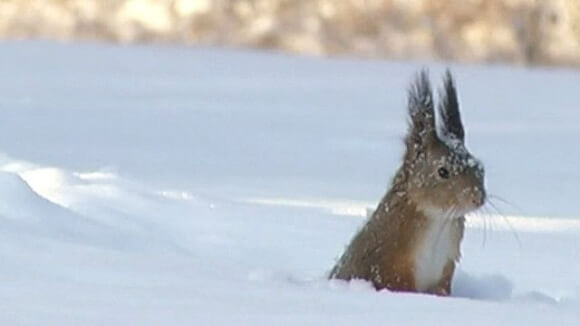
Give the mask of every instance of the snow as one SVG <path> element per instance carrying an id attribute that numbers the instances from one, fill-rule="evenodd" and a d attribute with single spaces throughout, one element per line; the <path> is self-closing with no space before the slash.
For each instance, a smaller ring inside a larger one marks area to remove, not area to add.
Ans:
<path id="1" fill-rule="evenodd" d="M 451 65 L 456 77 L 469 150 L 484 163 L 493 206 L 467 218 L 468 226 L 451 298 L 374 291 L 364 282 L 327 281 L 325 275 L 382 194 L 401 159 L 405 126 L 406 87 L 422 64 L 338 59 L 328 60 L 228 50 L 169 47 L 118 47 L 89 44 L 56 44 L 40 42 L 3 42 L 0 69 L 0 241 L 0 321 L 5 325 L 422 325 L 574 325 L 580 323 L 580 208 L 578 204 L 578 137 L 580 73 L 570 70 Z M 445 69 L 442 64 L 430 64 L 434 85 Z"/>

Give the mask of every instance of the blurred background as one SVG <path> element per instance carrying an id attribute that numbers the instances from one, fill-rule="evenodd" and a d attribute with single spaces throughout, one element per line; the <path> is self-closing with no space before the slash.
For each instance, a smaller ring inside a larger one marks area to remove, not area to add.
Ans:
<path id="1" fill-rule="evenodd" d="M 9 39 L 87 40 L 126 43 L 169 43 L 269 49 L 318 56 L 343 56 L 400 59 L 433 59 L 466 62 L 495 62 L 537 65 L 557 65 L 578 66 L 580 62 L 580 1 L 576 0 L 300 0 L 0 0 L 0 38 Z"/>

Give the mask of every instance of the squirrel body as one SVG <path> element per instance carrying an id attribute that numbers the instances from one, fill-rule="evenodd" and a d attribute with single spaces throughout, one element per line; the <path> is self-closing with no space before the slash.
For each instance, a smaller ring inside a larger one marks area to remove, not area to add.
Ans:
<path id="1" fill-rule="evenodd" d="M 377 290 L 386 289 L 394 291 L 417 292 L 449 296 L 455 267 L 460 258 L 460 245 L 464 235 L 465 214 L 478 208 L 485 202 L 484 172 L 482 164 L 468 152 L 464 144 L 464 133 L 460 118 L 456 91 L 450 72 L 446 74 L 438 110 L 442 126 L 436 128 L 434 104 L 427 73 L 423 70 L 409 91 L 408 109 L 411 123 L 405 140 L 406 150 L 402 166 L 398 170 L 389 189 L 365 224 L 354 237 L 344 253 L 331 271 L 330 277 L 344 280 L 359 279 L 370 281 Z"/>

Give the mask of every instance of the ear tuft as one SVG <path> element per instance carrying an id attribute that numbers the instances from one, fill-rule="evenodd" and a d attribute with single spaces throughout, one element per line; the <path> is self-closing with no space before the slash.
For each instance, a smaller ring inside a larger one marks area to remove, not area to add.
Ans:
<path id="1" fill-rule="evenodd" d="M 410 119 L 410 126 L 406 141 L 408 152 L 423 152 L 428 143 L 436 137 L 435 126 L 434 104 L 432 90 L 429 79 L 427 70 L 423 69 L 417 76 L 415 80 L 411 85 L 408 91 L 408 111 Z"/>
<path id="2" fill-rule="evenodd" d="M 456 88 L 453 78 L 449 70 L 447 70 L 445 74 L 443 84 L 444 82 L 443 89 L 439 90 L 440 100 L 438 107 L 438 111 L 441 118 L 443 132 L 448 135 L 452 135 L 463 143 L 465 136 L 460 114 Z"/>
<path id="3" fill-rule="evenodd" d="M 427 70 L 423 69 L 417 76 L 414 82 L 409 89 L 408 94 L 408 108 L 410 117 L 413 123 L 417 122 L 422 123 L 427 123 L 426 127 L 430 127 L 434 128 L 434 121 L 433 96 L 428 74 Z"/>

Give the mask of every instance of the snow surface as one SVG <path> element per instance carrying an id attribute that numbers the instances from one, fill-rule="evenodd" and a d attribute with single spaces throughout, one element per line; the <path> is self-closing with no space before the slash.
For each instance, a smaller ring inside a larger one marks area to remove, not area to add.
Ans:
<path id="1" fill-rule="evenodd" d="M 501 215 L 492 207 L 468 218 L 469 227 L 462 247 L 463 258 L 453 284 L 454 298 L 375 292 L 365 282 L 326 281 L 325 274 L 383 193 L 402 155 L 407 83 L 422 64 L 348 60 L 328 60 L 226 50 L 160 47 L 114 47 L 101 45 L 30 42 L 0 42 L 0 262 L 0 321 L 2 325 L 523 325 L 580 325 L 580 208 L 578 204 L 580 113 L 580 75 L 578 71 L 454 65 L 469 148 L 485 164 L 488 188 Z M 432 64 L 432 79 L 442 76 L 444 65 Z"/>

